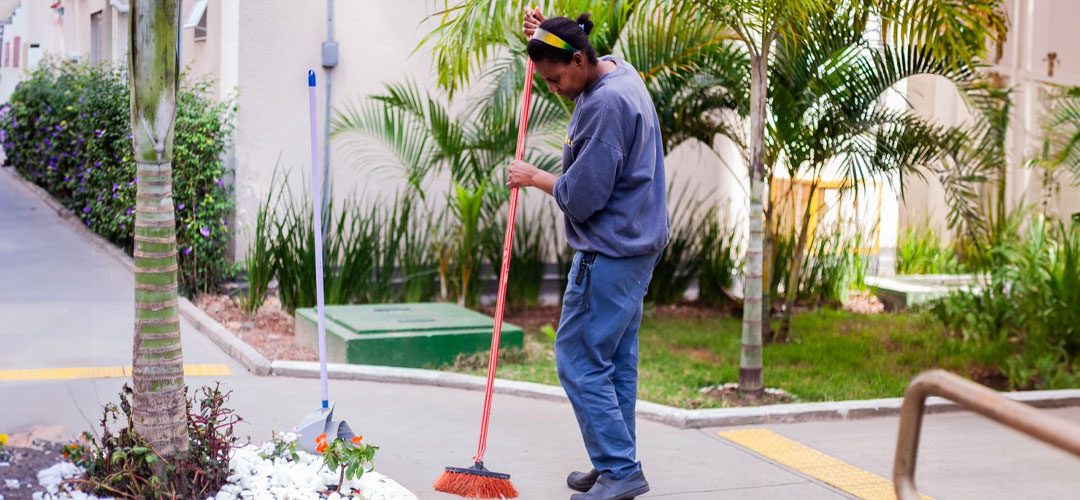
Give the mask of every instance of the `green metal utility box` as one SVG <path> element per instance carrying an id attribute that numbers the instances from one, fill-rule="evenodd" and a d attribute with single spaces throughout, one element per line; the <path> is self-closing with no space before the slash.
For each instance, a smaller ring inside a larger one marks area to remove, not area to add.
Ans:
<path id="1" fill-rule="evenodd" d="M 329 362 L 403 367 L 430 368 L 453 363 L 458 355 L 488 351 L 490 345 L 494 319 L 454 304 L 438 303 L 411 303 L 407 304 L 340 305 L 326 306 L 327 358 Z M 314 308 L 296 309 L 296 344 L 317 350 L 317 316 Z M 524 331 L 519 327 L 504 323 L 499 349 L 522 348 L 524 343 Z"/>

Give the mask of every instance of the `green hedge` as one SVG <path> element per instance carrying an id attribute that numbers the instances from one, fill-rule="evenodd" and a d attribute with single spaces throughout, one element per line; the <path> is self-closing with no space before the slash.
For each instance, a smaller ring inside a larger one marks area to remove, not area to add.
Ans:
<path id="1" fill-rule="evenodd" d="M 129 122 L 129 99 L 126 74 L 121 69 L 64 62 L 46 62 L 18 85 L 9 103 L 0 108 L 0 137 L 6 156 L 6 164 L 48 192 L 79 216 L 91 230 L 132 253 L 136 182 Z M 204 81 L 182 87 L 179 95 L 175 132 L 173 173 L 181 286 L 184 294 L 213 290 L 233 272 L 227 249 L 231 236 L 228 224 L 234 201 L 221 158 L 232 131 L 235 104 L 215 100 L 210 94 L 210 83 Z"/>

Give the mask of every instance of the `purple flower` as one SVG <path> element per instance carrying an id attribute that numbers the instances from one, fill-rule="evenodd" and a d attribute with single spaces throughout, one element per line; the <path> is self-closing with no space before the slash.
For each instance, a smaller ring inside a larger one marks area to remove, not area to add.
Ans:
<path id="1" fill-rule="evenodd" d="M 114 183 L 112 186 L 112 191 L 117 191 L 117 190 L 119 186 L 117 183 Z"/>
<path id="2" fill-rule="evenodd" d="M 88 214 L 91 212 L 91 208 L 89 206 L 85 206 L 83 210 L 83 213 Z"/>
<path id="3" fill-rule="evenodd" d="M 105 131 L 101 129 L 97 129 L 96 131 L 95 129 L 95 138 L 100 138 L 103 136 L 104 132 Z"/>
<path id="4" fill-rule="evenodd" d="M 181 203 L 177 206 L 177 210 L 185 210 L 183 209 L 187 206 L 183 203 Z"/>
<path id="5" fill-rule="evenodd" d="M 126 211 L 126 215 L 128 216 L 132 215 L 133 209 L 134 208 L 128 208 Z"/>
<path id="6" fill-rule="evenodd" d="M 215 179 L 218 186 L 219 187 L 223 187 L 223 182 L 220 178 L 216 178 L 218 179 Z"/>
<path id="7" fill-rule="evenodd" d="M 80 97 L 78 100 L 78 103 L 84 103 L 85 101 L 84 97 Z"/>
<path id="8" fill-rule="evenodd" d="M 184 255 L 190 255 L 190 254 L 192 251 L 192 247 L 189 246 L 184 249 Z"/>
<path id="9" fill-rule="evenodd" d="M 101 167 L 101 162 L 99 161 L 95 161 L 93 164 L 95 168 L 97 168 Z"/>
<path id="10" fill-rule="evenodd" d="M 117 199 L 118 197 L 118 193 L 114 192 L 112 195 L 112 199 Z"/>
<path id="11" fill-rule="evenodd" d="M 206 227 L 201 227 L 199 233 L 204 237 L 209 237 L 210 235 L 210 229 Z"/>
<path id="12" fill-rule="evenodd" d="M 85 221 L 84 221 L 86 226 L 88 227 L 90 226 L 90 222 L 91 221 L 87 220 Z"/>

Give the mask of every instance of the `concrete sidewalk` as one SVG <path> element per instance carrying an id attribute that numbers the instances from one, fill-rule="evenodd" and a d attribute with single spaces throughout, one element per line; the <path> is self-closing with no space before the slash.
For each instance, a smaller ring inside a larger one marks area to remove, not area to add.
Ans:
<path id="1" fill-rule="evenodd" d="M 67 223 L 5 172 L 0 172 L 0 355 L 0 370 L 116 366 L 130 364 L 133 308 L 132 277 L 129 270 L 76 234 Z M 763 430 L 796 445 L 754 451 L 716 435 L 721 429 L 683 430 L 639 419 L 640 458 L 654 490 L 647 497 L 682 499 L 816 499 L 854 497 L 815 478 L 814 463 L 785 467 L 783 454 L 801 444 L 834 457 L 839 473 L 864 475 L 877 484 L 890 476 L 896 429 L 896 419 L 769 426 Z M 445 466 L 468 466 L 475 449 L 482 392 L 423 386 L 332 380 L 330 387 L 340 417 L 379 447 L 377 468 L 424 498 L 453 498 L 433 492 L 429 487 Z M 1076 498 L 1080 488 L 1080 468 L 1077 461 L 966 413 L 928 417 L 918 478 L 926 493 L 936 498 Z M 569 470 L 588 466 L 572 410 L 564 403 L 500 395 L 496 396 L 486 464 L 495 470 L 509 472 L 524 499 L 556 499 L 570 496 L 562 481 Z M 246 421 L 238 430 L 254 440 L 268 439 L 272 430 L 288 430 L 318 404 L 318 380 L 252 376 L 186 323 L 182 325 L 186 362 L 227 365 L 233 374 L 219 377 L 187 377 L 192 388 L 219 380 L 233 392 L 231 404 Z M 69 437 L 91 427 L 104 403 L 114 401 L 125 378 L 0 381 L 0 432 L 19 432 L 35 427 L 50 427 Z M 1074 419 L 1080 417 L 1080 409 L 1054 411 Z"/>
<path id="2" fill-rule="evenodd" d="M 15 369 L 130 365 L 134 330 L 134 275 L 98 247 L 89 243 L 78 234 L 48 205 L 35 196 L 16 178 L 13 169 L 0 167 L 0 346 L 0 369 Z M 233 362 L 205 338 L 184 324 L 183 334 L 185 364 L 232 363 Z"/>

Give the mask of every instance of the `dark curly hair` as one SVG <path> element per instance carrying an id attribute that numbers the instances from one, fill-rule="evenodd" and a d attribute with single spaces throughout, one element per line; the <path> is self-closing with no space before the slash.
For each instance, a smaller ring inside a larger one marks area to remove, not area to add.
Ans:
<path id="1" fill-rule="evenodd" d="M 592 31 L 594 24 L 590 18 L 590 14 L 586 13 L 579 16 L 575 21 L 565 17 L 558 17 L 547 19 L 540 24 L 540 28 L 545 30 L 557 36 L 584 54 L 588 61 L 595 65 L 598 61 L 596 51 L 589 42 L 587 35 Z M 539 40 L 529 40 L 527 48 L 528 55 L 534 62 L 545 61 L 555 61 L 563 63 L 570 63 L 573 59 L 573 52 L 549 45 Z"/>

